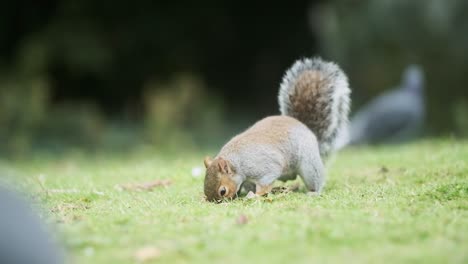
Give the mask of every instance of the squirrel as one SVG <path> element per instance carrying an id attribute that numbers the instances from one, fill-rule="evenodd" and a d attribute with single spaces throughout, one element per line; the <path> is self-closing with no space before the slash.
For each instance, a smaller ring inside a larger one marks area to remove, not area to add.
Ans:
<path id="1" fill-rule="evenodd" d="M 346 130 L 350 106 L 350 90 L 347 77 L 337 64 L 325 61 L 320 58 L 298 59 L 286 72 L 283 77 L 280 86 L 278 98 L 281 115 L 267 117 L 259 121 L 249 128 L 226 143 L 215 158 L 205 157 L 204 162 L 206 170 L 204 182 L 204 193 L 208 201 L 220 201 L 226 198 L 235 198 L 243 184 L 255 184 L 255 194 L 261 196 L 270 192 L 275 180 L 287 181 L 296 179 L 297 175 L 301 177 L 307 189 L 311 192 L 320 193 L 325 183 L 325 171 L 323 161 L 336 147 L 337 138 Z"/>

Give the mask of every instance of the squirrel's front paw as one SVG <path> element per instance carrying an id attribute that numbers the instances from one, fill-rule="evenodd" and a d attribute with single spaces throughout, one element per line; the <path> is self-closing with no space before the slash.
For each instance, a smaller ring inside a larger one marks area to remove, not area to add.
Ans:
<path id="1" fill-rule="evenodd" d="M 259 196 L 251 191 L 250 190 L 246 196 L 247 199 L 251 199 L 259 197 Z"/>

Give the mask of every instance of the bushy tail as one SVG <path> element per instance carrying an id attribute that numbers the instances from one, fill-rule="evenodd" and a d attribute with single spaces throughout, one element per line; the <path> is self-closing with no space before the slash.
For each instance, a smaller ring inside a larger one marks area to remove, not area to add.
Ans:
<path id="1" fill-rule="evenodd" d="M 321 157 L 325 157 L 335 148 L 337 138 L 341 136 L 341 133 L 346 131 L 350 106 L 350 91 L 347 78 L 343 71 L 334 63 L 330 62 L 326 62 L 319 58 L 302 59 L 295 62 L 290 69 L 287 70 L 282 80 L 280 87 L 278 99 L 281 113 L 295 118 L 307 125 L 314 133 L 318 139 Z"/>

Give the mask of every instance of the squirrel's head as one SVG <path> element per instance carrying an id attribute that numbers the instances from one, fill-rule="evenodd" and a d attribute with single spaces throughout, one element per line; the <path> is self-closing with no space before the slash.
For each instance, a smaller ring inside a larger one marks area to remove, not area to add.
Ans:
<path id="1" fill-rule="evenodd" d="M 204 192 L 208 201 L 220 201 L 226 198 L 234 199 L 240 186 L 236 180 L 234 168 L 230 162 L 220 157 L 213 159 L 207 157 L 203 160 L 206 168 L 206 173 L 204 183 Z"/>

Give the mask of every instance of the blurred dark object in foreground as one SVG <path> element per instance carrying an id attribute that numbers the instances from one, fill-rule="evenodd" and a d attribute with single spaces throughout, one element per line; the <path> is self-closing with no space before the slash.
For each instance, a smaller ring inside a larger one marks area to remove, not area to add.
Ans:
<path id="1" fill-rule="evenodd" d="M 5 264 L 24 264 L 28 263 L 41 264 L 53 264 L 64 263 L 62 252 L 54 243 L 51 237 L 37 215 L 30 209 L 26 202 L 20 198 L 14 193 L 0 186 L 0 210 L 1 214 L 0 219 L 0 263 Z"/>
<path id="2" fill-rule="evenodd" d="M 425 83 L 423 69 L 417 65 L 409 65 L 403 73 L 401 84 L 397 87 L 377 97 L 360 109 L 351 120 L 350 127 L 350 144 L 366 144 L 389 143 L 395 143 L 404 142 L 415 138 L 421 134 L 425 113 L 424 90 Z"/>

